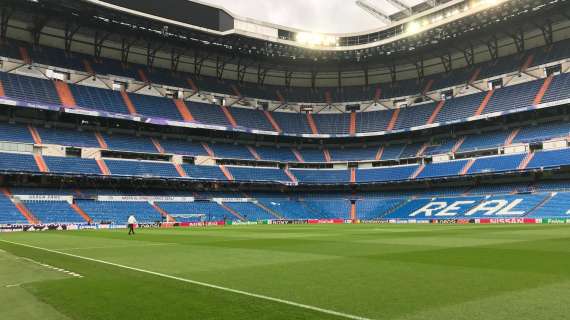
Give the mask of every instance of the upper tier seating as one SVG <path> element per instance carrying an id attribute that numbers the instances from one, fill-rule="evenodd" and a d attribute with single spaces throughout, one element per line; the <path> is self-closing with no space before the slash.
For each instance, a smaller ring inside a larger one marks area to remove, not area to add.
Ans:
<path id="1" fill-rule="evenodd" d="M 547 168 L 552 167 L 556 167 L 570 164 L 570 149 L 564 149 L 562 150 L 558 150 L 537 152 L 529 163 L 527 167 L 529 169 Z"/>
<path id="2" fill-rule="evenodd" d="M 435 142 L 433 143 L 425 150 L 424 154 L 427 155 L 434 155 L 450 153 L 458 142 L 458 139 L 449 138 L 449 139 L 440 140 L 439 142 Z"/>
<path id="3" fill-rule="evenodd" d="M 31 103 L 37 103 L 55 105 L 62 105 L 53 82 L 38 78 L 0 72 L 0 81 L 4 90 L 4 94 L 8 97 Z"/>
<path id="4" fill-rule="evenodd" d="M 483 92 L 454 98 L 447 100 L 435 118 L 435 122 L 458 122 L 474 116 L 477 110 L 483 114 L 488 114 L 530 107 L 543 83 L 542 79 L 495 89 L 484 109 L 482 103 L 489 93 Z M 71 92 L 79 107 L 129 115 L 126 99 L 132 102 L 136 113 L 145 116 L 178 120 L 184 120 L 172 99 L 152 96 L 128 93 L 125 99 L 120 92 L 81 85 L 70 84 Z M 356 113 L 356 133 L 381 132 L 389 130 L 407 129 L 427 124 L 436 107 L 435 102 L 402 108 L 397 116 L 393 110 L 362 112 Z M 1 73 L 0 80 L 5 88 L 6 96 L 24 101 L 48 104 L 61 105 L 53 81 L 20 75 Z M 312 114 L 318 134 L 347 135 L 350 130 L 350 113 L 334 113 L 322 114 Z M 206 124 L 230 127 L 230 121 L 220 106 L 212 104 L 195 102 L 187 102 L 188 109 L 196 121 Z M 276 111 L 271 114 L 285 134 L 314 134 L 306 114 Z M 268 131 L 276 131 L 262 111 L 235 107 L 228 109 L 238 124 L 246 128 Z M 550 102 L 570 98 L 570 90 L 566 89 L 570 79 L 567 74 L 554 76 L 551 87 L 544 94 L 543 102 Z M 33 95 L 26 94 L 33 90 Z"/>
<path id="5" fill-rule="evenodd" d="M 435 122 L 436 123 L 454 122 L 474 116 L 476 111 L 484 100 L 486 93 L 478 93 L 470 95 L 461 96 L 446 100 L 442 108 L 436 117 Z"/>
<path id="6" fill-rule="evenodd" d="M 26 126 L 20 125 L 16 125 L 0 122 L 0 141 L 7 142 L 11 142 L 28 143 L 30 144 L 35 143 L 29 130 Z"/>
<path id="7" fill-rule="evenodd" d="M 150 138 L 146 137 L 139 137 L 134 135 L 116 134 L 109 134 L 102 132 L 101 135 L 111 150 L 126 151 L 138 152 L 145 153 L 157 153 L 158 151 L 152 142 Z"/>
<path id="8" fill-rule="evenodd" d="M 241 167 L 227 167 L 235 180 L 240 181 L 262 181 L 283 182 L 291 182 L 290 180 L 283 170 L 276 168 L 265 168 L 259 167 L 255 168 Z"/>
<path id="9" fill-rule="evenodd" d="M 276 148 L 274 147 L 267 147 L 256 147 L 255 150 L 263 160 L 281 161 L 286 162 L 296 162 L 297 159 L 291 148 L 287 147 Z"/>
<path id="10" fill-rule="evenodd" d="M 98 175 L 102 174 L 100 169 L 97 163 L 94 159 L 70 158 L 60 157 L 54 157 L 44 156 L 44 160 L 50 172 L 64 174 L 64 173 L 71 174 L 77 174 Z"/>
<path id="11" fill-rule="evenodd" d="M 304 149 L 299 149 L 299 151 L 302 157 L 305 162 L 322 162 L 320 163 L 326 162 L 324 151 L 320 149 L 308 149 L 302 148 Z"/>
<path id="12" fill-rule="evenodd" d="M 458 151 L 461 152 L 466 152 L 482 150 L 492 149 L 504 144 L 510 132 L 504 131 L 498 131 L 482 134 L 478 134 L 468 135 Z"/>
<path id="13" fill-rule="evenodd" d="M 183 164 L 182 167 L 188 177 L 193 179 L 200 180 L 210 180 L 227 181 L 227 179 L 220 168 L 217 166 L 200 166 L 187 164 Z"/>
<path id="14" fill-rule="evenodd" d="M 47 128 L 39 126 L 35 126 L 38 133 L 41 138 L 43 144 L 53 144 L 58 145 L 80 147 L 95 148 L 99 148 L 100 146 L 97 140 L 94 132 L 90 131 L 82 131 L 70 129 L 58 128 Z"/>
<path id="15" fill-rule="evenodd" d="M 418 170 L 419 165 L 405 165 L 407 166 L 386 167 L 382 167 L 367 169 L 360 169 L 356 171 L 356 181 L 360 183 L 377 182 L 385 182 L 403 180 L 409 180 L 416 170 Z"/>
<path id="16" fill-rule="evenodd" d="M 436 107 L 436 103 L 430 103 L 421 105 L 402 108 L 399 114 L 395 127 L 396 130 L 412 128 L 418 126 L 426 125 L 430 117 L 434 111 Z"/>
<path id="17" fill-rule="evenodd" d="M 415 158 L 419 156 L 421 156 L 420 152 L 425 144 L 426 143 L 418 143 L 406 144 L 402 152 L 399 156 L 401 158 Z"/>
<path id="18" fill-rule="evenodd" d="M 334 114 L 316 114 L 312 116 L 317 126 L 319 133 L 336 134 L 343 135 L 349 134 L 350 115 L 346 113 L 340 113 Z"/>
<path id="19" fill-rule="evenodd" d="M 553 77 L 549 90 L 547 90 L 542 100 L 543 103 L 548 103 L 552 102 L 566 99 L 570 99 L 570 90 L 567 89 L 570 88 L 570 74 L 566 73 Z"/>
<path id="20" fill-rule="evenodd" d="M 461 171 L 466 164 L 468 160 L 455 160 L 455 161 L 436 163 L 427 164 L 422 172 L 418 176 L 418 178 L 431 178 L 453 176 L 457 176 Z"/>
<path id="21" fill-rule="evenodd" d="M 262 110 L 255 110 L 233 107 L 235 108 L 229 108 L 230 111 L 238 125 L 249 128 L 254 128 L 259 130 L 272 131 L 276 131 L 265 115 Z"/>
<path id="22" fill-rule="evenodd" d="M 251 147 L 251 152 L 246 145 L 217 142 L 206 144 L 213 153 L 216 158 L 254 160 L 259 156 L 260 160 L 290 162 L 326 162 L 325 149 L 329 152 L 332 161 L 364 161 L 375 160 L 377 156 L 381 156 L 379 160 L 397 160 L 401 158 L 415 158 L 423 147 L 424 143 L 385 145 L 387 146 L 354 147 L 350 146 L 321 149 L 315 148 L 298 148 L 300 159 L 296 157 L 292 148 L 284 146 L 280 148 L 269 146 Z M 496 149 L 508 143 L 507 138 L 513 134 L 514 139 L 511 143 L 535 143 L 557 138 L 567 138 L 570 133 L 570 126 L 565 122 L 548 122 L 540 125 L 476 134 L 470 134 L 462 137 L 434 139 L 420 156 L 425 156 L 450 153 L 463 138 L 458 153 Z M 148 153 L 160 153 L 163 149 L 165 154 L 177 154 L 191 156 L 208 156 L 206 150 L 201 142 L 197 142 L 172 138 L 152 139 L 148 137 L 114 133 L 114 134 L 100 133 L 109 150 Z M 100 144 L 96 137 L 96 133 L 89 130 L 80 131 L 64 128 L 37 126 L 31 126 L 35 128 L 43 144 L 93 148 L 99 148 Z M 26 143 L 30 144 L 34 143 L 28 126 L 21 124 L 8 124 L 0 122 L 0 141 Z"/>
<path id="23" fill-rule="evenodd" d="M 532 106 L 536 95 L 540 89 L 544 81 L 545 80 L 536 80 L 529 82 L 511 86 L 500 88 L 495 90 L 489 102 L 484 110 L 483 114 L 487 114 L 495 112 L 505 111 Z"/>
<path id="24" fill-rule="evenodd" d="M 168 153 L 177 154 L 191 156 L 208 156 L 206 151 L 201 143 L 181 140 L 175 139 L 161 139 L 160 142 L 161 145 L 167 154 Z"/>
<path id="25" fill-rule="evenodd" d="M 71 91 L 78 106 L 84 108 L 122 114 L 129 114 L 129 111 L 122 97 L 120 92 L 107 89 L 104 89 L 81 85 L 69 85 Z"/>
<path id="26" fill-rule="evenodd" d="M 186 102 L 187 106 L 195 120 L 207 124 L 218 125 L 223 126 L 230 127 L 231 125 L 222 110 L 219 106 L 213 104 L 193 102 Z"/>
<path id="27" fill-rule="evenodd" d="M 300 183 L 348 183 L 350 180 L 350 175 L 348 170 L 329 170 L 323 169 L 319 170 L 305 169 L 290 169 L 291 173 L 295 176 Z"/>
<path id="28" fill-rule="evenodd" d="M 234 159 L 255 160 L 254 156 L 251 153 L 246 146 L 242 145 L 238 145 L 223 143 L 209 144 L 209 146 L 213 152 L 215 156 L 219 158 Z"/>
<path id="29" fill-rule="evenodd" d="M 468 175 L 469 174 L 494 173 L 508 171 L 513 171 L 518 169 L 518 167 L 526 156 L 526 154 L 515 154 L 513 155 L 494 156 L 490 157 L 478 158 L 468 171 Z"/>
<path id="30" fill-rule="evenodd" d="M 371 160 L 375 159 L 376 155 L 378 151 L 378 147 L 358 148 L 350 148 L 348 147 L 343 149 L 339 148 L 330 148 L 328 149 L 330 153 L 331 157 L 333 161 L 352 161 Z"/>
<path id="31" fill-rule="evenodd" d="M 419 179 L 453 177 L 462 174 L 470 174 L 493 173 L 523 169 L 533 170 L 538 169 L 555 169 L 562 166 L 570 166 L 570 148 L 558 150 L 544 151 L 538 151 L 532 154 L 524 154 L 504 155 L 451 161 L 436 163 L 430 163 L 421 168 L 418 164 L 355 169 L 354 182 L 361 183 L 398 181 L 410 180 L 415 177 Z M 179 168 L 171 162 L 124 160 L 104 159 L 106 164 L 112 175 L 121 176 L 155 177 L 168 178 L 186 178 L 204 180 L 218 180 L 225 181 L 229 179 L 253 181 L 267 181 L 292 182 L 283 169 L 252 167 L 228 167 L 227 178 L 220 166 L 209 166 L 182 164 Z M 30 154 L 0 153 L 0 170 L 5 171 L 39 173 L 41 168 L 48 172 L 57 173 L 99 175 L 103 173 L 104 167 L 93 159 L 45 156 L 36 158 Z M 349 183 L 352 179 L 351 170 L 343 169 L 291 169 L 291 173 L 303 184 Z M 469 160 L 474 163 L 467 166 Z M 236 172 L 234 177 L 231 172 Z"/>
<path id="32" fill-rule="evenodd" d="M 362 112 L 356 113 L 356 124 L 357 132 L 365 132 L 363 133 L 372 132 L 381 132 L 387 130 L 388 125 L 392 117 L 393 111 L 371 111 L 369 112 Z"/>
<path id="33" fill-rule="evenodd" d="M 147 95 L 137 94 L 133 94 L 129 93 L 128 95 L 138 113 L 145 116 L 162 118 L 182 121 L 184 120 L 182 117 L 173 101 L 173 100 L 162 97 L 156 97 Z"/>
<path id="34" fill-rule="evenodd" d="M 475 80 L 520 70 L 529 56 L 533 55 L 530 66 L 535 66 L 567 58 L 570 54 L 570 40 L 557 41 L 551 47 L 540 47 L 529 50 L 523 54 L 518 53 L 501 57 L 496 61 L 488 61 L 460 69 L 455 69 L 451 72 L 432 75 L 420 83 L 416 79 L 400 80 L 395 85 L 384 83 L 367 86 L 344 86 L 340 91 L 336 88 L 318 88 L 314 90 L 310 88 L 294 87 L 289 89 L 280 86 L 270 85 L 259 87 L 252 83 L 240 84 L 236 81 L 228 80 L 220 81 L 213 77 L 203 76 L 194 80 L 198 87 L 202 90 L 232 95 L 236 94 L 232 87 L 238 88 L 242 95 L 271 100 L 277 100 L 277 90 L 289 102 L 319 102 L 323 103 L 327 101 L 327 92 L 334 102 L 347 101 L 368 101 L 373 99 L 377 88 L 381 88 L 381 98 L 388 98 L 409 95 L 418 94 L 427 88 L 426 84 L 431 81 L 431 90 L 436 90 L 467 83 L 477 73 Z M 193 76 L 180 72 L 173 75 L 171 72 L 157 68 L 150 70 L 142 65 L 131 64 L 126 66 L 119 61 L 100 57 L 96 62 L 91 56 L 78 53 L 67 54 L 61 49 L 45 47 L 32 47 L 28 44 L 17 40 L 11 40 L 0 48 L 0 55 L 16 59 L 21 59 L 18 46 L 27 48 L 33 62 L 78 70 L 84 70 L 84 61 L 88 61 L 97 74 L 108 75 L 115 75 L 143 81 L 138 70 L 143 71 L 151 82 L 181 87 L 189 87 L 186 80 Z"/>
<path id="35" fill-rule="evenodd" d="M 515 143 L 531 143 L 535 142 L 544 141 L 551 139 L 563 137 L 570 137 L 570 123 L 564 122 L 558 123 L 549 123 L 545 125 L 529 126 L 523 127 L 513 141 Z"/>
<path id="36" fill-rule="evenodd" d="M 406 146 L 405 144 L 398 144 L 396 145 L 391 145 L 385 146 L 382 150 L 381 160 L 395 160 L 400 158 Z"/>
<path id="37" fill-rule="evenodd" d="M 35 161 L 33 156 L 30 154 L 1 153 L 0 153 L 0 171 L 6 171 L 29 172 L 38 172 L 38 168 Z"/>
<path id="38" fill-rule="evenodd" d="M 91 66 L 97 74 L 108 75 L 117 75 L 123 77 L 141 80 L 139 77 L 136 66 L 134 65 L 129 65 L 125 66 L 118 60 L 102 58 L 94 59 L 92 57 L 88 57 L 88 59 L 91 63 Z"/>
<path id="39" fill-rule="evenodd" d="M 299 113 L 281 112 L 273 112 L 273 117 L 283 131 L 288 133 L 305 134 L 311 134 L 312 132 L 309 124 L 307 118 L 306 114 Z"/>
<path id="40" fill-rule="evenodd" d="M 134 161 L 112 160 L 105 160 L 106 163 L 112 175 L 125 176 L 157 177 L 162 177 L 175 178 L 180 177 L 175 167 L 172 163 L 151 162 L 145 161 Z"/>

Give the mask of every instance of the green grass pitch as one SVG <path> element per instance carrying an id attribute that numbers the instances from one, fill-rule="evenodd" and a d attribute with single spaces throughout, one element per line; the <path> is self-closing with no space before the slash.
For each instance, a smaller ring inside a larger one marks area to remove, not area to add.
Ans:
<path id="1" fill-rule="evenodd" d="M 0 319 L 313 319 L 483 319 L 487 320 L 512 319 L 570 319 L 570 227 L 561 225 L 260 225 L 201 229 L 139 230 L 135 237 L 128 237 L 126 230 L 0 234 Z"/>

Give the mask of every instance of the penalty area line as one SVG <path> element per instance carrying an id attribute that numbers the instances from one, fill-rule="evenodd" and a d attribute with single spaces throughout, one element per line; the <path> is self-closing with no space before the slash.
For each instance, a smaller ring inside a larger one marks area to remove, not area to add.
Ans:
<path id="1" fill-rule="evenodd" d="M 175 280 L 195 285 L 218 290 L 246 296 L 296 307 L 321 313 L 336 316 L 341 318 L 357 320 L 372 320 L 371 318 L 367 318 L 318 307 L 304 304 L 282 299 L 249 292 L 241 290 L 229 288 L 213 284 L 179 277 L 134 267 L 119 264 L 102 260 L 73 254 L 26 244 L 4 240 L 0 240 L 0 242 L 21 246 L 57 254 L 75 258 L 107 265 L 138 272 L 152 275 L 168 279 Z"/>

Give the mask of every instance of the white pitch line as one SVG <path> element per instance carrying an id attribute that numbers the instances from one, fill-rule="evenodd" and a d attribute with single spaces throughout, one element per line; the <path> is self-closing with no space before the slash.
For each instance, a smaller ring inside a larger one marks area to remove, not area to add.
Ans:
<path id="1" fill-rule="evenodd" d="M 162 246 L 179 245 L 176 243 L 155 243 L 153 244 L 146 244 L 130 245 L 108 246 L 101 246 L 85 247 L 65 248 L 51 249 L 54 250 L 66 251 L 71 250 L 82 250 L 101 249 L 105 249 L 126 248 L 135 248 L 142 247 L 140 248 L 147 247 L 158 246 Z"/>
<path id="2" fill-rule="evenodd" d="M 20 258 L 22 259 L 48 269 L 51 270 L 63 273 L 73 277 L 82 278 L 83 276 L 74 272 L 59 268 L 53 266 L 38 262 L 32 259 L 24 257 Z"/>
<path id="3" fill-rule="evenodd" d="M 80 259 L 99 263 L 125 269 L 153 275 L 160 277 L 192 284 L 200 286 L 219 290 L 256 298 L 279 303 L 326 314 L 348 319 L 359 320 L 372 320 L 372 319 L 331 310 L 286 300 L 249 292 L 225 287 L 212 284 L 165 274 L 139 268 L 127 266 L 102 260 L 76 255 L 69 253 L 54 250 L 35 246 L 21 243 L 4 240 L 0 240 L 0 242 L 3 242 L 53 253 Z"/>

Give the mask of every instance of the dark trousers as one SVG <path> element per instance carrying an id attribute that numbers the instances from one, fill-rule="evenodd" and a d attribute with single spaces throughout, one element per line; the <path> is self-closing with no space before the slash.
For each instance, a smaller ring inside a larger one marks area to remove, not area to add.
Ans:
<path id="1" fill-rule="evenodd" d="M 134 234 L 135 234 L 134 228 L 134 224 L 128 224 L 129 234 L 129 235 Z"/>

